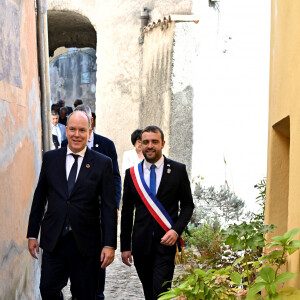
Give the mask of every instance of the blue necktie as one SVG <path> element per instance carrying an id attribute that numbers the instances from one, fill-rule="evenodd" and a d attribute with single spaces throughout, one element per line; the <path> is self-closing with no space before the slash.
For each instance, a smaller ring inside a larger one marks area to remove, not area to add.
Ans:
<path id="1" fill-rule="evenodd" d="M 151 172 L 150 170 L 150 190 L 154 196 L 155 194 L 156 196 L 156 177 L 155 168 L 156 168 L 155 164 L 152 164 L 150 168 Z"/>

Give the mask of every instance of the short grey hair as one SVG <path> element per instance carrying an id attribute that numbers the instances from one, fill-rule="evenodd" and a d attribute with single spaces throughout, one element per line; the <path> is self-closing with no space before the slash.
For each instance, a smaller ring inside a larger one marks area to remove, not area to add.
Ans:
<path id="1" fill-rule="evenodd" d="M 88 121 L 88 127 L 90 130 L 91 126 L 91 118 L 85 111 L 81 110 L 76 110 L 76 109 L 68 116 L 67 121 L 67 125 L 65 126 L 68 126 L 68 123 L 70 118 L 74 113 L 81 112 L 87 117 Z"/>
<path id="2" fill-rule="evenodd" d="M 91 120 L 92 116 L 92 113 L 90 107 L 88 105 L 80 104 L 82 105 L 78 105 L 74 110 L 75 111 L 81 111 L 85 113 L 86 113 L 86 114 Z"/>

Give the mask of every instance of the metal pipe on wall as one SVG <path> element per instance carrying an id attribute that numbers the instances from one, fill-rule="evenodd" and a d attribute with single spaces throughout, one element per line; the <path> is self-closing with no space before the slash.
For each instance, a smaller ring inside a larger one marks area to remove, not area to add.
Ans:
<path id="1" fill-rule="evenodd" d="M 37 10 L 37 33 L 38 55 L 39 77 L 40 87 L 41 109 L 41 115 L 42 137 L 42 147 L 43 153 L 51 149 L 51 139 L 52 141 L 50 114 L 50 89 L 49 66 L 49 59 L 48 36 L 47 7 L 47 0 L 36 0 Z"/>

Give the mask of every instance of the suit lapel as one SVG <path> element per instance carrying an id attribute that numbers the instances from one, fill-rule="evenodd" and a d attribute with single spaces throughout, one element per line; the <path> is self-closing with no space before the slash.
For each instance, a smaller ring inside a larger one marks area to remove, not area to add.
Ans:
<path id="1" fill-rule="evenodd" d="M 101 145 L 100 140 L 98 135 L 94 133 L 94 138 L 92 150 L 96 151 L 97 152 L 103 153 L 103 149 Z"/>
<path id="2" fill-rule="evenodd" d="M 81 165 L 77 179 L 75 183 L 75 185 L 71 193 L 71 196 L 81 184 L 85 184 L 85 179 L 87 178 L 91 168 L 93 167 L 93 155 L 91 150 L 87 147 L 86 152 Z"/>
<path id="3" fill-rule="evenodd" d="M 64 192 L 67 196 L 68 194 L 68 186 L 66 172 L 66 159 L 67 147 L 62 147 L 59 151 L 59 155 L 57 163 L 57 165 L 59 169 L 57 173 L 58 177 L 61 177 L 59 178 L 58 179 L 59 185 L 61 185 L 64 190 Z"/>

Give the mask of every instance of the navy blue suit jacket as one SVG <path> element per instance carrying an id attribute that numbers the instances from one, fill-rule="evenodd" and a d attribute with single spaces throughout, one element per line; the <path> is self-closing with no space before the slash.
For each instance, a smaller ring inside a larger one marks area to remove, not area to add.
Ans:
<path id="1" fill-rule="evenodd" d="M 93 150 L 103 154 L 111 158 L 113 167 L 114 182 L 115 188 L 115 197 L 117 205 L 118 208 L 120 203 L 121 197 L 121 190 L 122 188 L 120 172 L 119 173 L 118 159 L 116 149 L 114 143 L 109 139 L 103 136 L 94 133 L 94 141 L 92 149 Z M 62 147 L 66 147 L 68 144 L 67 138 L 66 140 L 62 141 Z"/>
<path id="2" fill-rule="evenodd" d="M 117 222 L 116 203 L 113 201 L 114 197 L 114 186 L 111 159 L 101 154 L 87 148 L 75 185 L 70 195 L 68 195 L 68 190 L 66 174 L 66 158 L 67 148 L 65 147 L 59 149 L 46 152 L 44 155 L 39 180 L 35 191 L 29 219 L 27 238 L 37 238 L 41 228 L 40 246 L 45 250 L 51 252 L 54 250 L 62 231 L 67 214 L 79 252 L 86 256 L 99 255 L 102 246 L 110 246 L 116 248 L 117 226 Z M 47 211 L 44 211 L 47 203 Z"/>
<path id="3" fill-rule="evenodd" d="M 160 241 L 165 232 L 155 220 L 143 202 L 135 188 L 132 178 L 130 174 L 130 169 L 127 169 L 124 181 L 123 202 L 121 217 L 121 252 L 132 250 L 133 255 L 145 255 L 149 254 L 152 248 L 153 238 L 160 246 Z M 162 178 L 156 196 L 170 216 L 174 223 L 173 228 L 177 233 L 180 236 L 187 225 L 192 215 L 194 207 L 190 184 L 185 165 L 169 159 L 165 157 Z M 172 247 L 161 245 L 160 253 L 166 253 L 175 254 L 175 245 Z"/>

